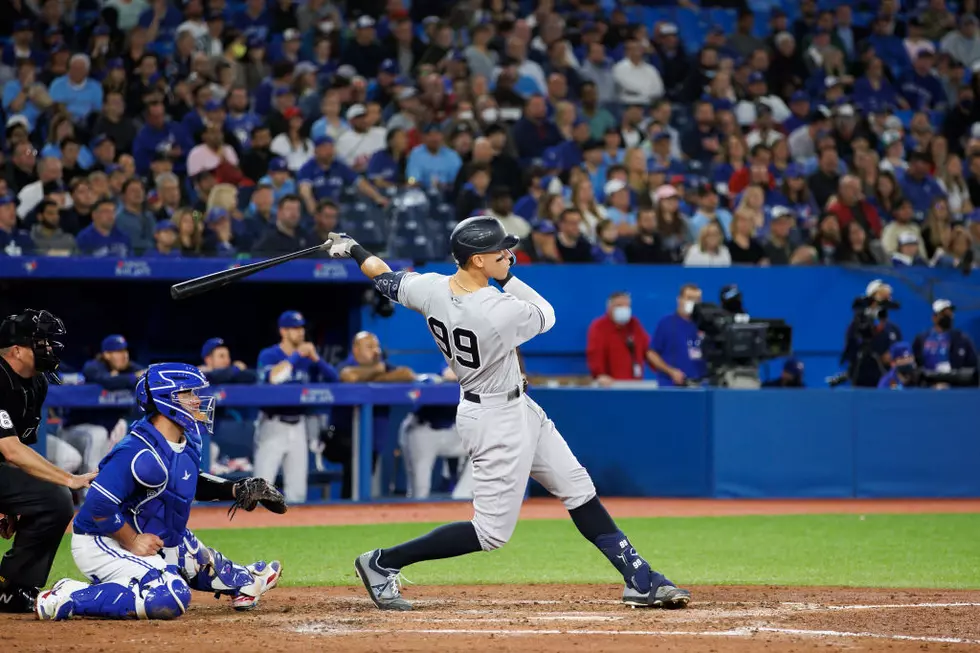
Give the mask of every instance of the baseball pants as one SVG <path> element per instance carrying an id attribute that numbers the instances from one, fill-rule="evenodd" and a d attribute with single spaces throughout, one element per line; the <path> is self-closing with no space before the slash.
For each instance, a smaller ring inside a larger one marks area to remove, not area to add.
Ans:
<path id="1" fill-rule="evenodd" d="M 277 416 L 270 417 L 260 412 L 255 435 L 254 474 L 273 484 L 281 468 L 282 472 L 285 498 L 290 504 L 304 503 L 307 499 L 309 451 L 306 417 L 301 417 L 299 422 L 293 424 L 283 421 Z"/>
<path id="2" fill-rule="evenodd" d="M 77 424 L 60 430 L 56 437 L 73 447 L 82 455 L 82 464 L 78 472 L 83 473 L 97 471 L 100 462 L 109 453 L 109 434 L 106 428 L 95 424 Z M 61 468 L 60 463 L 52 461 Z"/>
<path id="3" fill-rule="evenodd" d="M 18 527 L 11 547 L 0 561 L 0 580 L 15 585 L 42 587 L 46 584 L 52 564 L 62 538 L 74 514 L 72 498 L 68 488 L 37 479 L 9 463 L 0 463 L 0 513 L 19 516 Z"/>
<path id="4" fill-rule="evenodd" d="M 467 455 L 462 442 L 455 428 L 435 429 L 426 423 L 419 423 L 414 414 L 409 414 L 402 422 L 399 432 L 399 445 L 406 468 L 408 484 L 408 497 L 416 499 L 427 499 L 431 492 L 432 473 L 438 458 L 465 458 Z M 452 498 L 472 498 L 472 466 L 467 458 L 461 465 L 460 476 Z"/>

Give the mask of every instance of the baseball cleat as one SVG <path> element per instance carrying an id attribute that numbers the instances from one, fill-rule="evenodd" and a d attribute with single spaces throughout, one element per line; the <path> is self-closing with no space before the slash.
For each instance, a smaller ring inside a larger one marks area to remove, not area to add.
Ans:
<path id="1" fill-rule="evenodd" d="M 691 591 L 668 584 L 664 584 L 657 587 L 654 591 L 642 593 L 629 585 L 625 586 L 622 600 L 624 604 L 634 607 L 648 607 L 668 609 L 677 609 L 686 607 L 691 600 Z"/>
<path id="2" fill-rule="evenodd" d="M 35 611 L 39 619 L 56 621 L 72 619 L 74 611 L 74 604 L 71 597 L 73 592 L 90 587 L 87 583 L 66 578 L 59 581 L 49 590 L 39 593 L 35 603 Z"/>
<path id="3" fill-rule="evenodd" d="M 238 611 L 247 611 L 256 607 L 262 595 L 276 587 L 282 575 L 282 565 L 280 561 L 275 560 L 269 563 L 261 561 L 246 566 L 247 570 L 251 573 L 255 581 L 255 596 L 240 593 L 232 597 L 232 607 Z"/>
<path id="4" fill-rule="evenodd" d="M 381 567 L 378 562 L 381 552 L 380 548 L 363 554 L 356 559 L 354 565 L 357 572 L 374 603 L 379 609 L 386 610 L 407 611 L 412 610 L 412 605 L 400 596 L 400 570 L 394 570 Z"/>

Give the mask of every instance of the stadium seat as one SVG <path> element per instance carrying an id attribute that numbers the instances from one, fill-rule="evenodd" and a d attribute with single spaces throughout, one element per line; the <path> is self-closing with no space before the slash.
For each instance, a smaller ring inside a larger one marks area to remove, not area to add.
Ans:
<path id="1" fill-rule="evenodd" d="M 910 125 L 915 112 L 911 110 L 903 110 L 899 109 L 894 111 L 894 115 L 901 120 L 903 127 L 907 130 Z"/>
<path id="2" fill-rule="evenodd" d="M 727 35 L 733 33 L 737 22 L 737 12 L 735 9 L 715 8 L 711 8 L 708 13 L 708 22 L 712 25 L 720 26 Z"/>
<path id="3" fill-rule="evenodd" d="M 391 257 L 401 259 L 406 259 L 416 262 L 420 262 L 436 260 L 442 254 L 437 254 L 432 241 L 426 233 L 419 232 L 412 236 L 406 236 L 394 235 L 389 242 L 388 250 Z"/>
<path id="4" fill-rule="evenodd" d="M 430 213 L 431 218 L 442 223 L 447 223 L 456 219 L 456 211 L 454 207 L 447 203 L 444 202 L 434 205 Z"/>
<path id="5" fill-rule="evenodd" d="M 340 213 L 343 217 L 343 230 L 369 250 L 383 247 L 387 241 L 387 219 L 382 209 L 365 201 L 360 201 L 342 207 Z"/>

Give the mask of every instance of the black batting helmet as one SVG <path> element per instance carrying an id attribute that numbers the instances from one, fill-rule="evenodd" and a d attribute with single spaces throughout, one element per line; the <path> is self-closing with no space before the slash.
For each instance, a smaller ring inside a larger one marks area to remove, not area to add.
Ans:
<path id="1" fill-rule="evenodd" d="M 65 329 L 61 320 L 46 310 L 26 309 L 23 313 L 7 316 L 0 324 L 0 349 L 15 345 L 29 347 L 33 350 L 35 358 L 35 367 L 38 372 L 56 372 L 60 364 L 59 352 L 64 348 L 62 343 L 53 339 L 65 335 Z"/>
<path id="2" fill-rule="evenodd" d="M 512 249 L 519 243 L 519 236 L 508 234 L 502 223 L 498 219 L 491 216 L 474 216 L 464 220 L 455 227 L 450 238 L 451 252 L 454 259 L 460 267 L 464 266 L 472 255 Z"/>

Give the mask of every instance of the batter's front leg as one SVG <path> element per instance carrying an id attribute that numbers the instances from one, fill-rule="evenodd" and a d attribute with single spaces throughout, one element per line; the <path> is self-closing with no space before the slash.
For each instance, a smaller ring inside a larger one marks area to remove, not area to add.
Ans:
<path id="1" fill-rule="evenodd" d="M 623 602 L 634 607 L 659 607 L 670 608 L 686 606 L 690 599 L 690 592 L 677 587 L 662 574 L 652 569 L 647 561 L 638 554 L 626 535 L 619 529 L 598 498 L 594 485 L 588 473 L 575 457 L 553 423 L 536 403 L 528 399 L 531 408 L 529 414 L 534 420 L 531 426 L 538 429 L 540 434 L 530 475 L 563 502 L 580 533 L 597 547 L 623 576 L 625 583 Z"/>

